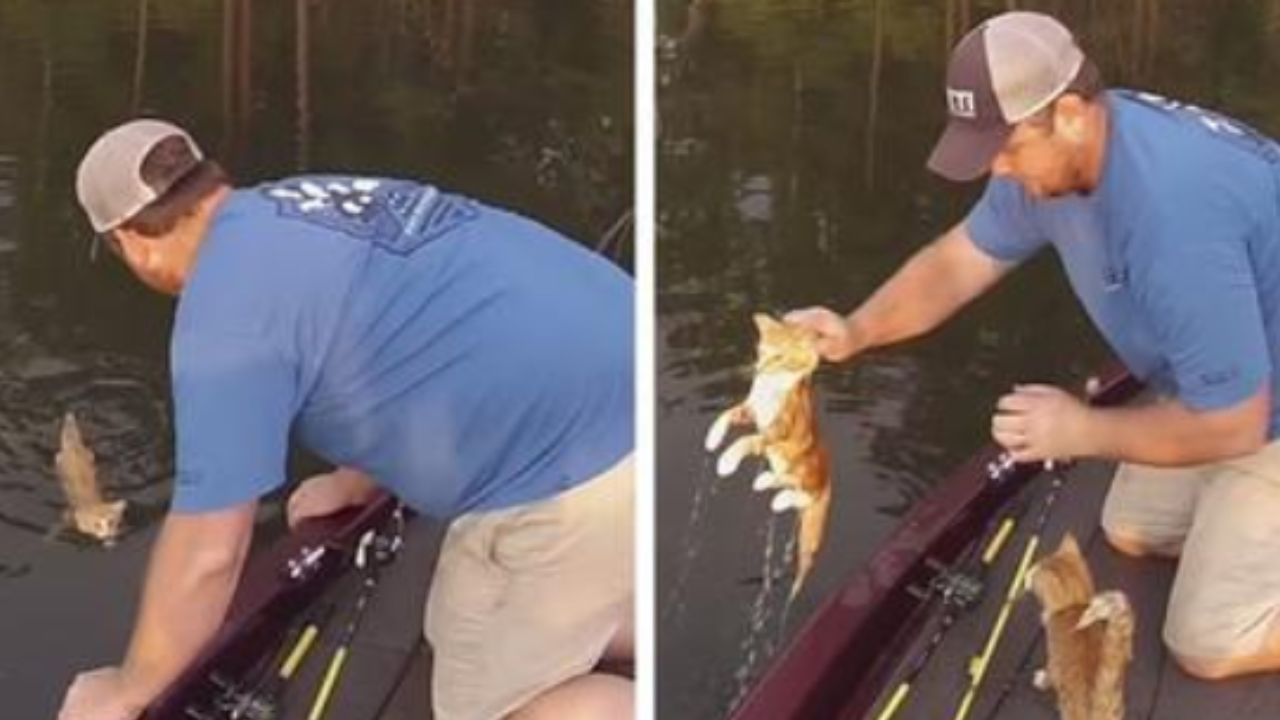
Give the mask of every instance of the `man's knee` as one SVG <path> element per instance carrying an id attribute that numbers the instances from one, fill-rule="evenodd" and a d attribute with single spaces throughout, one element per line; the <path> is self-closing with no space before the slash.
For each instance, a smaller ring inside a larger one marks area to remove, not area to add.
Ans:
<path id="1" fill-rule="evenodd" d="M 1120 553 L 1136 558 L 1156 556 L 1164 557 L 1177 556 L 1170 549 L 1151 542 L 1132 530 L 1122 527 L 1117 527 L 1103 524 L 1104 534 L 1110 545 Z"/>
<path id="2" fill-rule="evenodd" d="M 1197 607 L 1176 603 L 1171 605 L 1164 629 L 1164 641 L 1178 665 L 1191 676 L 1205 680 L 1218 680 L 1250 673 L 1280 669 L 1280 639 L 1273 630 L 1270 637 L 1260 644 L 1256 636 L 1249 633 L 1254 624 L 1247 622 L 1223 623 L 1221 607 Z"/>

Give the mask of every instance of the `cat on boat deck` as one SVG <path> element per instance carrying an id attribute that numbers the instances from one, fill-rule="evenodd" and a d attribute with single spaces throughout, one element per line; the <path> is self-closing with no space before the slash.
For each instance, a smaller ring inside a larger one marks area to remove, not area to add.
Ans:
<path id="1" fill-rule="evenodd" d="M 107 546 L 112 546 L 120 533 L 122 517 L 126 504 L 126 500 L 105 501 L 99 485 L 94 453 L 85 443 L 74 413 L 66 412 L 61 423 L 59 449 L 55 456 L 55 471 L 68 504 L 63 521 L 66 525 L 100 541 Z"/>
<path id="2" fill-rule="evenodd" d="M 1068 532 L 1057 551 L 1040 560 L 1027 572 L 1027 587 L 1035 594 L 1043 609 L 1042 620 L 1046 635 L 1048 666 L 1036 673 L 1035 685 L 1042 690 L 1052 688 L 1056 691 L 1060 716 L 1064 720 L 1122 720 L 1125 712 L 1124 689 L 1127 668 L 1132 659 L 1133 612 L 1126 596 L 1120 590 L 1096 593 L 1087 563 L 1074 536 Z"/>
<path id="3" fill-rule="evenodd" d="M 726 410 L 712 423 L 704 445 L 709 452 L 719 448 L 731 425 L 753 425 L 758 432 L 740 437 L 721 454 L 717 463 L 717 472 L 722 478 L 735 472 L 744 458 L 750 455 L 763 455 L 769 467 L 756 477 L 752 487 L 757 491 L 776 490 L 771 502 L 773 512 L 798 511 L 795 575 L 789 595 L 794 598 L 808 574 L 823 541 L 830 502 L 829 456 L 819 434 L 812 385 L 812 374 L 820 363 L 812 331 L 783 323 L 763 314 L 755 314 L 754 319 L 760 336 L 752 385 L 745 401 Z"/>

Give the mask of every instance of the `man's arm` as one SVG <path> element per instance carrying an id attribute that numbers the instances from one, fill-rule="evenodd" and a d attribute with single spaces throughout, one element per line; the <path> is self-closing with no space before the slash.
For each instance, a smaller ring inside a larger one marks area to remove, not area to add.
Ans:
<path id="1" fill-rule="evenodd" d="M 1097 456 L 1157 466 L 1182 466 L 1222 460 L 1255 452 L 1267 444 L 1271 406 L 1271 389 L 1267 383 L 1252 396 L 1233 407 L 1214 411 L 1195 411 L 1175 400 L 1163 400 L 1147 405 L 1094 410 L 1092 434 Z"/>
<path id="2" fill-rule="evenodd" d="M 1220 410 L 1195 410 L 1176 400 L 1167 399 L 1144 405 L 1113 408 L 1092 408 L 1059 388 L 1043 385 L 1023 385 L 999 400 L 992 424 L 993 437 L 1019 461 L 1095 457 L 1160 466 L 1184 466 L 1223 460 L 1256 452 L 1268 442 L 1272 390 L 1267 382 L 1258 391 L 1241 402 Z"/>
<path id="3" fill-rule="evenodd" d="M 819 334 L 819 350 L 828 360 L 842 361 L 873 348 L 899 342 L 927 333 L 992 286 L 1016 265 L 999 261 L 976 246 L 961 222 L 916 253 L 887 281 L 860 306 L 843 319 L 821 308 L 799 310 L 788 315 L 787 320 L 814 328 Z"/>
<path id="4" fill-rule="evenodd" d="M 149 703 L 190 663 L 221 625 L 235 590 L 251 541 L 257 501 L 218 511 L 203 513 L 170 513 L 165 520 L 152 551 L 135 628 L 122 669 L 122 675 L 128 693 L 140 704 Z"/>
<path id="5" fill-rule="evenodd" d="M 369 504 L 377 495 L 378 487 L 372 477 L 357 469 L 349 467 L 339 467 L 329 472 L 313 476 L 303 481 L 290 496 L 286 505 L 286 519 L 291 528 L 308 519 L 327 516 L 349 507 Z"/>

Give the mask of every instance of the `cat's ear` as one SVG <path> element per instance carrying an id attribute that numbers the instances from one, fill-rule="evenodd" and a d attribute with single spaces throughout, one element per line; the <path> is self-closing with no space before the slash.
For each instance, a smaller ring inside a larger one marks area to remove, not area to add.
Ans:
<path id="1" fill-rule="evenodd" d="M 765 313 L 756 313 L 753 317 L 756 326 L 761 337 L 766 337 L 783 328 L 781 323 Z"/>
<path id="2" fill-rule="evenodd" d="M 1058 552 L 1079 557 L 1083 555 L 1078 542 L 1072 533 L 1067 532 L 1062 539 Z"/>

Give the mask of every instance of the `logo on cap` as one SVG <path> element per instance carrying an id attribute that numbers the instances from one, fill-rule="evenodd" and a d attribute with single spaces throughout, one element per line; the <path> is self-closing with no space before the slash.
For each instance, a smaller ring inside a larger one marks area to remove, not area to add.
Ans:
<path id="1" fill-rule="evenodd" d="M 946 93 L 949 110 L 951 115 L 964 118 L 972 119 L 976 117 L 975 95 L 973 91 L 958 90 L 947 88 Z"/>

